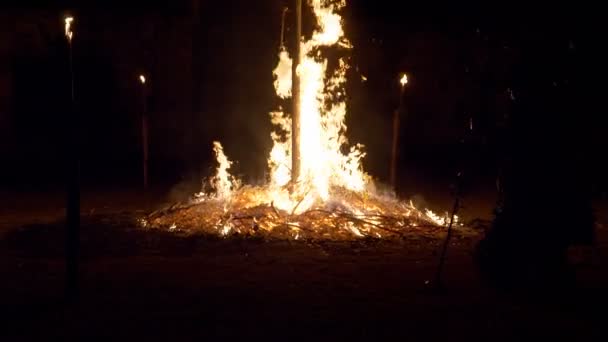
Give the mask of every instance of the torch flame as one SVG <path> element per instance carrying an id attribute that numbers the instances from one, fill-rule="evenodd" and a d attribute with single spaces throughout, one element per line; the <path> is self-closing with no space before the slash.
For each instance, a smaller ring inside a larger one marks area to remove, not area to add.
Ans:
<path id="1" fill-rule="evenodd" d="M 403 74 L 400 80 L 400 83 L 402 87 L 406 85 L 408 83 L 408 79 L 407 74 L 403 73 Z"/>
<path id="2" fill-rule="evenodd" d="M 70 43 L 71 43 L 73 36 L 73 32 L 71 29 L 72 21 L 73 23 L 74 19 L 72 16 L 69 16 L 64 19 L 65 23 L 64 29 L 66 38 L 67 38 Z"/>
<path id="3" fill-rule="evenodd" d="M 140 76 L 139 74 L 139 79 L 142 84 L 145 84 L 146 83 L 146 79 L 144 75 L 142 73 Z"/>

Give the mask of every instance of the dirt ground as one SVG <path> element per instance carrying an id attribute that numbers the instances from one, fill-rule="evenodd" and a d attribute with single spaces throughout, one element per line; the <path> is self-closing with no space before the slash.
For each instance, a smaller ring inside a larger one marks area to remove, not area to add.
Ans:
<path id="1" fill-rule="evenodd" d="M 129 223 L 129 218 L 157 207 L 165 196 L 163 189 L 145 193 L 123 190 L 96 190 L 83 193 L 81 292 L 76 303 L 66 303 L 63 298 L 63 196 L 60 191 L 43 194 L 0 194 L 4 203 L 0 211 L 0 341 L 39 340 L 229 340 L 288 340 L 314 337 L 318 340 L 387 340 L 397 338 L 412 340 L 520 340 L 526 337 L 589 340 L 604 336 L 603 313 L 608 303 L 608 277 L 605 271 L 608 260 L 608 240 L 601 220 L 598 243 L 593 249 L 573 252 L 577 273 L 577 288 L 564 293 L 526 296 L 497 292 L 480 281 L 472 259 L 474 239 L 455 238 L 450 247 L 444 275 L 445 291 L 432 291 L 427 281 L 433 279 L 438 259 L 439 241 L 419 239 L 385 241 L 365 240 L 354 242 L 302 241 L 269 241 L 235 237 L 227 239 L 142 230 Z M 472 207 L 478 208 L 490 200 L 474 199 Z M 598 207 L 601 213 L 606 206 L 600 203 Z M 487 219 L 488 212 L 477 215 Z"/>

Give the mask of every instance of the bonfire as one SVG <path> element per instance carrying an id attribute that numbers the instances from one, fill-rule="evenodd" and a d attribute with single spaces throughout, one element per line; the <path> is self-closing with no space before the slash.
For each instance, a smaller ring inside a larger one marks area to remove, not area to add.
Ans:
<path id="1" fill-rule="evenodd" d="M 346 136 L 347 128 L 345 121 L 347 109 L 345 88 L 348 57 L 352 44 L 345 36 L 339 11 L 346 5 L 344 0 L 308 0 L 316 19 L 316 28 L 310 37 L 300 42 L 300 61 L 295 70 L 300 83 L 299 106 L 299 170 L 292 170 L 292 129 L 291 114 L 280 108 L 270 113 L 270 119 L 275 128 L 271 135 L 273 145 L 268 158 L 269 177 L 262 186 L 244 185 L 230 173 L 231 162 L 218 141 L 213 146 L 218 165 L 215 175 L 204 181 L 204 189 L 188 201 L 155 212 L 142 219 L 141 224 L 148 227 L 217 234 L 223 236 L 234 234 L 271 236 L 291 239 L 324 238 L 329 239 L 380 238 L 429 233 L 432 237 L 444 229 L 450 219 L 448 215 L 440 216 L 429 210 L 416 208 L 411 201 L 401 201 L 391 192 L 379 191 L 372 178 L 362 169 L 362 159 L 366 155 L 361 144 L 350 145 Z M 278 55 L 278 63 L 273 72 L 276 95 L 285 100 L 292 98 L 292 65 L 294 61 L 285 48 L 281 48 Z M 324 55 L 331 50 L 332 60 Z"/>

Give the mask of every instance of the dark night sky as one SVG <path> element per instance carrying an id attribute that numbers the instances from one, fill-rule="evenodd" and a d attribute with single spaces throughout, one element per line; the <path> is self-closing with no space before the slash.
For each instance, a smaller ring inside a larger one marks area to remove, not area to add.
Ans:
<path id="1" fill-rule="evenodd" d="M 136 77 L 143 70 L 149 75 L 149 101 L 153 174 L 156 179 L 171 182 L 182 176 L 205 174 L 211 162 L 211 140 L 221 139 L 230 158 L 239 162 L 238 169 L 247 178 L 260 179 L 265 169 L 265 161 L 270 145 L 268 112 L 277 105 L 272 86 L 272 73 L 278 47 L 281 9 L 287 0 L 251 1 L 240 0 L 198 1 L 198 20 L 193 0 L 156 2 L 92 1 L 85 2 L 58 1 L 42 6 L 33 1 L 2 5 L 0 15 L 0 147 L 4 161 L 0 175 L 4 183 L 51 183 L 61 181 L 67 96 L 66 50 L 61 19 L 66 8 L 71 8 L 77 19 L 74 47 L 78 106 L 82 121 L 82 175 L 87 182 L 130 182 L 138 177 L 140 156 L 138 114 L 142 97 Z M 586 74 L 593 25 L 583 5 L 576 8 L 506 2 L 483 6 L 476 2 L 458 2 L 454 4 L 351 0 L 344 12 L 347 33 L 354 44 L 349 86 L 349 135 L 352 142 L 363 142 L 368 150 L 366 168 L 381 178 L 386 178 L 391 114 L 398 100 L 397 73 L 403 70 L 411 74 L 406 99 L 409 111 L 406 126 L 402 129 L 404 149 L 412 152 L 447 151 L 461 138 L 465 115 L 473 115 L 481 126 L 485 153 L 492 156 L 496 127 L 507 110 L 506 89 L 526 77 L 516 79 L 515 65 L 525 56 L 539 56 L 538 64 L 546 67 L 529 74 L 543 73 L 562 85 L 564 81 L 576 83 L 570 96 L 580 96 L 581 103 L 573 117 L 587 123 L 570 137 L 585 136 L 598 154 L 607 145 L 591 108 L 580 87 Z M 358 74 L 364 74 L 369 80 L 362 84 Z"/>

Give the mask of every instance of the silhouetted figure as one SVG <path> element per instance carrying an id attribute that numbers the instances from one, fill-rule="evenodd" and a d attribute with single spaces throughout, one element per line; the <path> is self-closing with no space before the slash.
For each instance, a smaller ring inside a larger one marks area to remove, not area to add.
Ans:
<path id="1" fill-rule="evenodd" d="M 585 114 L 578 105 L 580 86 L 577 82 L 577 74 L 567 40 L 552 40 L 547 36 L 529 38 L 529 43 L 522 46 L 522 57 L 515 69 L 512 88 L 508 89 L 511 105 L 509 124 L 504 136 L 504 151 L 500 182 L 501 196 L 492 227 L 479 246 L 477 255 L 482 276 L 500 286 L 526 288 L 535 287 L 548 290 L 558 287 L 568 280 L 567 259 L 567 248 L 574 244 L 591 243 L 593 239 L 593 221 L 587 175 L 588 167 L 585 159 Z"/>

